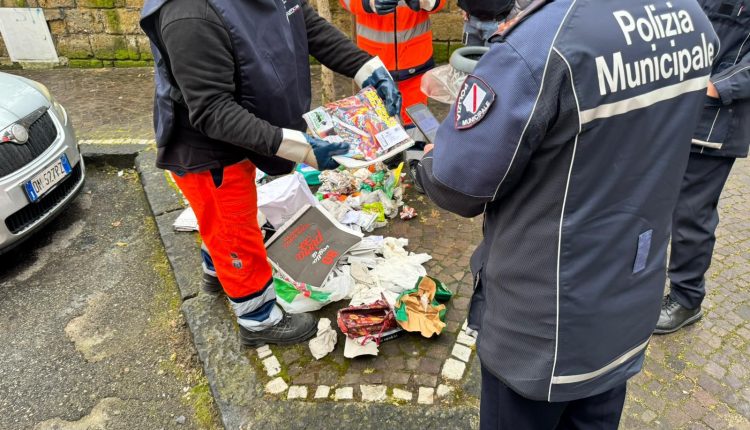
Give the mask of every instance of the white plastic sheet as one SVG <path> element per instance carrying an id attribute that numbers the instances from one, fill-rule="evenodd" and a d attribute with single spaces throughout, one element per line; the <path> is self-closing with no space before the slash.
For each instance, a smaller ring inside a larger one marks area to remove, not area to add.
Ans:
<path id="1" fill-rule="evenodd" d="M 281 227 L 306 205 L 316 206 L 319 203 L 312 193 L 303 176 L 298 171 L 294 173 L 275 180 L 258 188 L 258 209 L 267 217 L 269 222 L 277 229 Z"/>

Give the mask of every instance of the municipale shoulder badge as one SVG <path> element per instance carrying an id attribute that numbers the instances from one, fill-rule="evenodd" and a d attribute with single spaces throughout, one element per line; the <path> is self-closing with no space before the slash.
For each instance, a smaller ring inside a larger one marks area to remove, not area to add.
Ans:
<path id="1" fill-rule="evenodd" d="M 484 119 L 494 102 L 497 95 L 490 86 L 480 78 L 473 75 L 469 75 L 464 82 L 456 102 L 456 114 L 455 125 L 456 129 L 460 130 L 472 128 Z"/>

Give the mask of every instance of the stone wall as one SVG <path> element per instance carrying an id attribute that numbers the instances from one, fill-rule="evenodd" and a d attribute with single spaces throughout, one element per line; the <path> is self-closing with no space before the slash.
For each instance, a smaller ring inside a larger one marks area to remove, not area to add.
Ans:
<path id="1" fill-rule="evenodd" d="M 148 39 L 142 34 L 138 22 L 143 0 L 0 0 L 0 7 L 39 7 L 43 9 L 63 66 L 76 67 L 133 67 L 150 65 L 152 60 Z M 453 0 L 447 0 L 449 3 L 443 11 L 433 15 L 433 22 L 436 59 L 440 62 L 446 61 L 450 52 L 459 46 L 462 25 L 460 11 Z M 352 22 L 351 15 L 342 9 L 337 0 L 330 0 L 333 13 L 333 22 L 346 33 L 351 34 Z M 11 66 L 4 43 L 0 37 L 0 63 L 6 66 Z"/>

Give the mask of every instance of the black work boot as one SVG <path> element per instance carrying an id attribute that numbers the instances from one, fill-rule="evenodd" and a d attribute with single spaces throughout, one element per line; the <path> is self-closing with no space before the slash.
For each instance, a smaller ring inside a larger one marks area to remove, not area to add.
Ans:
<path id="1" fill-rule="evenodd" d="M 687 309 L 668 295 L 664 297 L 659 318 L 654 334 L 665 334 L 672 333 L 686 326 L 694 323 L 701 319 L 702 315 L 702 311 L 700 306 L 695 309 Z"/>
<path id="2" fill-rule="evenodd" d="M 288 314 L 283 311 L 283 317 L 277 324 L 262 331 L 252 331 L 240 326 L 240 338 L 242 344 L 251 347 L 257 347 L 265 344 L 288 345 L 300 343 L 312 338 L 317 333 L 317 322 L 311 314 L 304 313 L 300 314 Z"/>
<path id="3" fill-rule="evenodd" d="M 203 275 L 201 285 L 203 291 L 208 294 L 217 295 L 224 292 L 223 288 L 218 278 L 209 274 L 204 272 Z"/>

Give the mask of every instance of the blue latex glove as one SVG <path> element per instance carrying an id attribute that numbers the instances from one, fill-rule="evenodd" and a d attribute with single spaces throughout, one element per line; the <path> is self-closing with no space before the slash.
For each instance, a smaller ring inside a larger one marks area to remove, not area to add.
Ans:
<path id="1" fill-rule="evenodd" d="M 402 101 L 402 97 L 395 83 L 386 69 L 382 67 L 377 69 L 363 82 L 362 87 L 372 86 L 376 89 L 378 94 L 384 102 L 389 115 L 396 116 L 401 113 Z"/>
<path id="2" fill-rule="evenodd" d="M 324 140 L 316 138 L 306 134 L 306 139 L 313 149 L 314 154 L 318 164 L 318 171 L 328 170 L 335 169 L 340 165 L 331 157 L 338 155 L 343 155 L 349 152 L 350 145 L 346 143 L 330 143 Z"/>
<path id="3" fill-rule="evenodd" d="M 374 0 L 371 5 L 370 0 L 362 0 L 363 6 L 366 12 L 372 13 L 376 13 L 379 15 L 385 15 L 391 13 L 393 13 L 398 5 L 399 0 Z"/>

